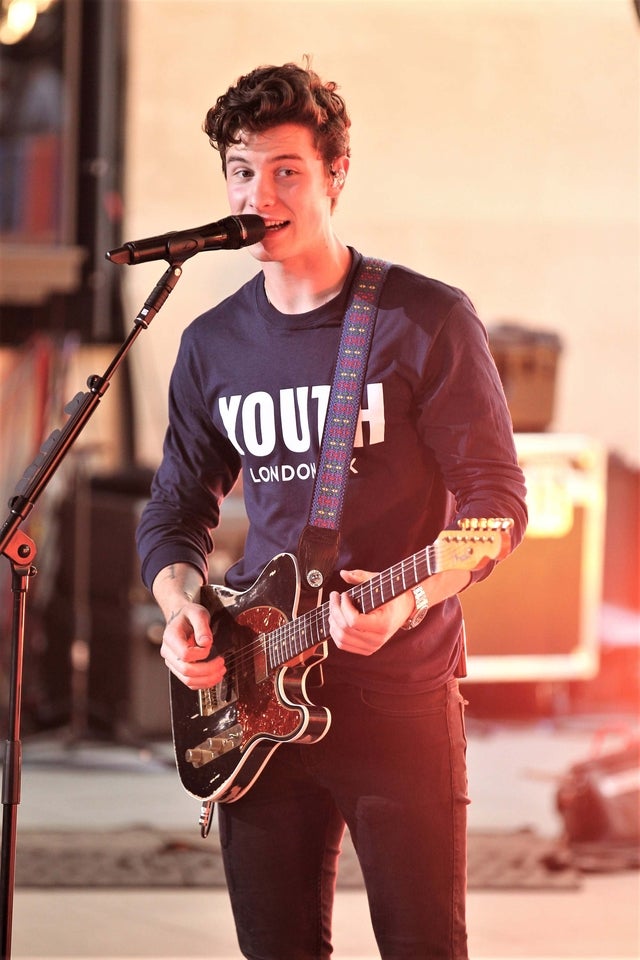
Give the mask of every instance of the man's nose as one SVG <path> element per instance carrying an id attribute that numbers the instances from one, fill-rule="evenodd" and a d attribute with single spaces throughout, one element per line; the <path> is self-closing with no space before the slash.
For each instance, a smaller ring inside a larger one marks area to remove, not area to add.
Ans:
<path id="1" fill-rule="evenodd" d="M 273 204 L 275 197 L 275 186 L 271 177 L 267 175 L 255 174 L 251 181 L 251 186 L 249 199 L 251 204 L 257 212 Z"/>

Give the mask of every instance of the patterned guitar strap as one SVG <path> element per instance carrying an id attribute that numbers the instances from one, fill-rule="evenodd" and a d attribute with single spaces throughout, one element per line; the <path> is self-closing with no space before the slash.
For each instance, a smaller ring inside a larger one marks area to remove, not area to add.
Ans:
<path id="1" fill-rule="evenodd" d="M 309 517 L 298 544 L 298 559 L 302 574 L 302 588 L 316 591 L 321 588 L 334 569 L 338 558 L 341 517 L 363 390 L 365 374 L 381 292 L 390 264 L 385 261 L 364 257 L 354 278 L 350 301 L 344 320 L 335 371 L 331 389 Z"/>

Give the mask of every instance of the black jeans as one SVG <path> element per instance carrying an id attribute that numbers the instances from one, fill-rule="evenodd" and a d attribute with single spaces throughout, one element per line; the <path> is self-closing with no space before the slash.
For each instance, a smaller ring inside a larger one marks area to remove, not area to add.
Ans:
<path id="1" fill-rule="evenodd" d="M 224 863 L 240 948 L 248 960 L 327 960 L 331 955 L 331 919 L 340 845 L 346 822 L 362 868 L 374 931 L 383 960 L 466 960 L 468 955 L 465 919 L 467 776 L 463 702 L 456 679 L 430 694 L 390 696 L 365 691 L 346 684 L 329 685 L 317 690 L 317 701 L 330 707 L 333 723 L 324 739 L 313 745 L 285 744 L 279 747 L 248 794 L 234 803 L 219 805 L 218 812 Z"/>

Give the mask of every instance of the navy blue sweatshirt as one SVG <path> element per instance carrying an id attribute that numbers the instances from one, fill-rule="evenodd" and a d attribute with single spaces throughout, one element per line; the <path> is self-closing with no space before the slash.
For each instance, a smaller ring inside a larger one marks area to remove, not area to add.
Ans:
<path id="1" fill-rule="evenodd" d="M 184 332 L 170 383 L 169 418 L 162 459 L 136 534 L 144 582 L 150 588 L 158 571 L 174 562 L 191 563 L 208 579 L 208 560 L 222 503 L 241 473 L 249 528 L 243 557 L 227 572 L 227 585 L 240 591 L 248 588 L 275 554 L 295 551 L 308 517 L 321 438 L 342 323 L 359 254 L 353 250 L 353 267 L 341 294 L 323 306 L 302 315 L 283 315 L 268 303 L 261 272 L 230 297 L 195 320 Z M 381 571 L 421 550 L 461 517 L 511 517 L 514 521 L 512 547 L 520 542 L 526 525 L 524 478 L 517 461 L 509 412 L 483 327 L 464 292 L 394 264 L 389 271 L 382 294 L 367 370 L 361 411 L 345 497 L 338 569 Z M 462 614 L 457 596 L 431 608 L 422 624 L 412 631 L 400 631 L 369 658 L 341 651 L 330 642 L 325 672 L 380 692 L 430 690 L 452 676 L 460 651 Z M 336 573 L 325 592 L 345 586 Z M 473 578 L 482 579 L 491 570 L 491 564 Z"/>

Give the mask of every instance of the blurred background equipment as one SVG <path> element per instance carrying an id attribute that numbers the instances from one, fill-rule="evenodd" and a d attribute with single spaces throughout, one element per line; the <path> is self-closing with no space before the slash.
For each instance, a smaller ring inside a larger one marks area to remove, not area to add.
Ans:
<path id="1" fill-rule="evenodd" d="M 167 671 L 159 654 L 163 621 L 157 607 L 140 581 L 134 540 L 139 514 L 148 497 L 151 472 L 142 470 L 90 477 L 80 475 L 61 503 L 53 521 L 58 535 L 54 538 L 56 562 L 52 571 L 53 586 L 40 613 L 46 639 L 38 662 L 40 702 L 33 705 L 36 724 L 45 729 L 68 728 L 73 739 L 109 738 L 134 745 L 152 735 L 167 734 L 169 727 Z"/>
<path id="2" fill-rule="evenodd" d="M 559 783 L 556 795 L 556 803 L 564 825 L 564 841 L 574 864 L 585 872 L 638 868 L 640 864 L 640 740 L 631 731 L 609 730 L 604 728 L 595 740 L 591 756 L 571 766 Z"/>
<path id="3" fill-rule="evenodd" d="M 106 263 L 103 252 L 120 240 L 123 139 L 122 135 L 125 71 L 123 57 L 124 6 L 121 0 L 20 0 L 3 0 L 0 15 L 0 77 L 2 82 L 0 106 L 0 239 L 3 268 L 0 274 L 0 344 L 20 345 L 35 332 L 60 337 L 74 330 L 83 342 L 104 343 L 120 338 L 122 330 L 121 277 Z M 37 11 L 31 29 L 8 40 L 7 31 L 11 13 L 18 8 Z"/>
<path id="4" fill-rule="evenodd" d="M 595 676 L 598 666 L 598 621 L 601 599 L 604 556 L 606 457 L 600 443 L 586 437 L 542 433 L 538 434 L 516 434 L 517 456 L 525 474 L 528 492 L 529 524 L 524 540 L 509 559 L 495 569 L 489 579 L 461 595 L 467 631 L 470 680 L 497 681 L 564 681 Z"/>
<path id="5" fill-rule="evenodd" d="M 501 379 L 512 418 L 514 430 L 518 432 L 535 432 L 547 430 L 554 418 L 558 365 L 562 349 L 560 337 L 556 333 L 529 328 L 514 322 L 503 322 L 488 327 L 489 343 Z"/>

